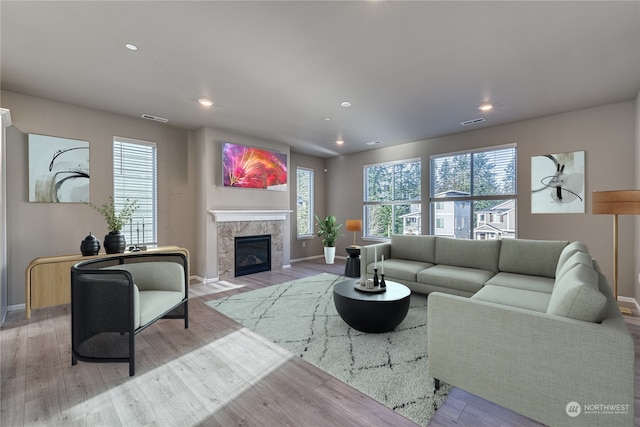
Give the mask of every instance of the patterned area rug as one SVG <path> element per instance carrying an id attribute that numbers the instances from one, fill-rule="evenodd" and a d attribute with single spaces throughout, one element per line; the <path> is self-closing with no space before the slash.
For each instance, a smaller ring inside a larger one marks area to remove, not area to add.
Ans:
<path id="1" fill-rule="evenodd" d="M 427 424 L 443 401 L 450 388 L 446 383 L 434 394 L 434 380 L 428 376 L 426 312 L 426 295 L 412 295 L 410 309 L 404 321 L 393 332 L 378 334 L 368 334 L 350 328 L 338 315 L 333 302 L 332 286 L 346 278 L 326 273 L 212 301 L 206 304 L 357 389 L 421 425 Z"/>

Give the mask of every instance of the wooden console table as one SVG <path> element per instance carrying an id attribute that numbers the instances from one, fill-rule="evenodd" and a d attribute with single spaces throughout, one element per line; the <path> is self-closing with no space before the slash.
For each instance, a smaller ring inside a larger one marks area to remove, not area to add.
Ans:
<path id="1" fill-rule="evenodd" d="M 118 254 L 101 254 L 94 256 L 83 256 L 79 254 L 45 257 L 40 257 L 31 261 L 26 270 L 25 284 L 26 310 L 26 319 L 30 318 L 32 309 L 70 303 L 71 297 L 71 267 L 75 264 L 84 260 L 113 256 Z M 138 252 L 125 252 L 131 255 L 158 252 L 174 252 L 184 254 L 189 260 L 189 253 L 187 249 L 174 246 L 163 246 Z"/>

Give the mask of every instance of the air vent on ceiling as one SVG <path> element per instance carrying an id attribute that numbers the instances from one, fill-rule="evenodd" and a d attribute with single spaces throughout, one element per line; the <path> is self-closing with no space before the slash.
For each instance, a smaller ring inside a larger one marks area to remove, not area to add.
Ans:
<path id="1" fill-rule="evenodd" d="M 375 140 L 377 141 L 367 142 L 366 145 L 376 145 L 381 144 L 384 142 L 381 140 Z"/>
<path id="2" fill-rule="evenodd" d="M 483 118 L 477 118 L 475 119 L 474 119 L 466 121 L 459 123 L 463 126 L 466 126 L 475 124 L 487 121 Z"/>
<path id="3" fill-rule="evenodd" d="M 167 123 L 169 120 L 165 118 L 160 117 L 147 114 L 142 114 L 141 117 L 142 118 L 149 120 L 165 123 Z"/>

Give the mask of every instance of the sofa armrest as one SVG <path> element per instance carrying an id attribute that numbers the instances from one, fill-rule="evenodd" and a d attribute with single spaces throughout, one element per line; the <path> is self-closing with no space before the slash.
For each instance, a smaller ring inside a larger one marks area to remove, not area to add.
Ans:
<path id="1" fill-rule="evenodd" d="M 377 251 L 378 260 L 380 260 L 382 255 L 384 255 L 385 259 L 389 259 L 391 251 L 391 242 L 386 242 L 364 246 L 361 247 L 360 277 L 364 280 L 367 276 L 367 266 L 374 262 L 374 255 Z"/>
<path id="2" fill-rule="evenodd" d="M 602 323 L 591 323 L 440 293 L 430 293 L 428 300 L 428 351 L 430 375 L 434 377 L 549 425 L 634 425 L 634 342 L 619 313 L 609 314 Z M 586 413 L 587 405 L 620 405 L 620 414 L 600 413 Z M 583 414 L 575 418 L 567 415 L 567 406 L 571 401 L 582 405 Z"/>

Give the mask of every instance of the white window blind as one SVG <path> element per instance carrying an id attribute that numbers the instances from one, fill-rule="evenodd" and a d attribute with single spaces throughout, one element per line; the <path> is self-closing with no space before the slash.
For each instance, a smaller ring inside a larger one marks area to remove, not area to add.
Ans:
<path id="1" fill-rule="evenodd" d="M 126 200 L 137 200 L 138 208 L 131 219 L 122 230 L 126 237 L 127 245 L 157 245 L 157 151 L 155 143 L 129 140 L 121 138 L 114 138 L 113 148 L 114 182 L 114 202 L 117 212 L 121 210 Z"/>

